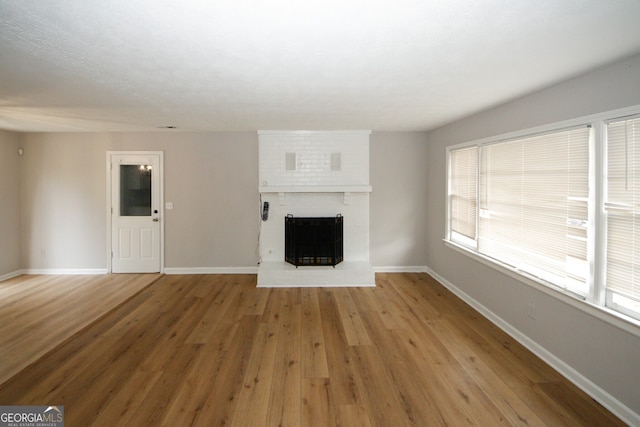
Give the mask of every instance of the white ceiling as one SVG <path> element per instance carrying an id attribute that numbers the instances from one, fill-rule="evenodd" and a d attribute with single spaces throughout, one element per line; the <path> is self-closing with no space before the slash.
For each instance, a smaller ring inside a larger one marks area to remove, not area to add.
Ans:
<path id="1" fill-rule="evenodd" d="M 23 131 L 111 131 L 152 130 L 171 124 L 181 130 L 334 129 L 427 130 L 547 86 L 640 51 L 640 0 L 180 0 L 0 0 L 0 129 Z"/>

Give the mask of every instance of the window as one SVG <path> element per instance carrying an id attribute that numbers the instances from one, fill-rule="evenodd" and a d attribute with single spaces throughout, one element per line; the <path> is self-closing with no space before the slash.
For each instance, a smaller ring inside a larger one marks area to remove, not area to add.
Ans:
<path id="1" fill-rule="evenodd" d="M 452 150 L 450 154 L 451 185 L 450 189 L 451 209 L 451 239 L 466 246 L 475 247 L 478 252 L 518 270 L 560 287 L 583 295 L 589 292 L 587 251 L 589 142 L 590 128 L 586 127 Z M 476 197 L 480 209 L 476 209 Z"/>
<path id="2" fill-rule="evenodd" d="M 465 242 L 466 244 L 475 246 L 477 221 L 477 155 L 478 151 L 476 147 L 472 147 L 451 151 L 450 164 L 451 173 L 450 178 L 450 194 L 451 230 L 456 240 Z"/>
<path id="3" fill-rule="evenodd" d="M 568 294 L 640 319 L 640 115 L 614 118 L 602 114 L 583 121 L 590 124 L 574 125 L 540 133 L 522 134 L 513 137 L 489 139 L 448 148 L 448 226 L 446 240 L 488 262 Z"/>
<path id="4" fill-rule="evenodd" d="M 605 205 L 606 225 L 606 280 L 607 304 L 613 308 L 628 314 L 640 313 L 640 117 L 609 122 L 606 127 L 607 143 L 607 179 Z"/>

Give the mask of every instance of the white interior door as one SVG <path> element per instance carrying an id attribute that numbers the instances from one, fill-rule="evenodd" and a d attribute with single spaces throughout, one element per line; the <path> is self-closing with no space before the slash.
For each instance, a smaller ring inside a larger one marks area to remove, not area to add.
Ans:
<path id="1" fill-rule="evenodd" d="M 161 235 L 160 231 L 161 209 L 160 191 L 161 157 L 159 153 L 125 154 L 119 153 L 110 155 L 111 221 L 111 272 L 116 273 L 137 273 L 160 272 Z"/>

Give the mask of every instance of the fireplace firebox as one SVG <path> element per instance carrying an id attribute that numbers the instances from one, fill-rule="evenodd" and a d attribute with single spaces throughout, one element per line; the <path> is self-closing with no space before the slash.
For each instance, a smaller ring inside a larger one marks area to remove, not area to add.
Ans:
<path id="1" fill-rule="evenodd" d="M 285 261 L 297 266 L 334 266 L 344 260 L 343 245 L 343 216 L 339 214 L 335 217 L 295 217 L 289 214 L 285 218 Z"/>

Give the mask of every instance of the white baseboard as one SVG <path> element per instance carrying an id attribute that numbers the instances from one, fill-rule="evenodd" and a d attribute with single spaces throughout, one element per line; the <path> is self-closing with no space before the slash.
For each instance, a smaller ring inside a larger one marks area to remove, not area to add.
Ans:
<path id="1" fill-rule="evenodd" d="M 507 322 L 457 287 L 426 266 L 426 272 L 444 286 L 521 344 L 552 367 L 571 382 L 622 420 L 630 425 L 640 425 L 640 415 L 628 407 L 566 363 Z"/>
<path id="2" fill-rule="evenodd" d="M 374 266 L 373 268 L 375 273 L 427 273 L 427 266 Z"/>
<path id="3" fill-rule="evenodd" d="M 19 276 L 23 274 L 23 270 L 16 270 L 16 271 L 2 275 L 0 275 L 0 282 Z"/>
<path id="4" fill-rule="evenodd" d="M 258 270 L 258 267 L 193 267 L 181 268 L 165 268 L 164 273 L 168 275 L 185 274 L 257 274 Z"/>
<path id="5" fill-rule="evenodd" d="M 21 270 L 22 274 L 45 275 L 103 275 L 108 273 L 108 269 L 103 269 L 25 269 Z"/>
<path id="6" fill-rule="evenodd" d="M 258 274 L 258 267 L 190 267 L 188 268 L 165 268 L 164 273 L 168 275 L 185 274 Z M 58 274 L 62 275 L 83 274 L 108 274 L 108 269 L 26 269 L 19 270 L 0 276 L 0 281 L 4 281 L 23 274 L 30 274 L 53 275 Z M 373 267 L 374 273 L 429 273 L 430 270 L 424 266 L 379 266 Z"/>

